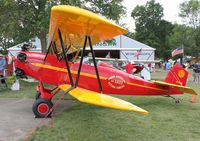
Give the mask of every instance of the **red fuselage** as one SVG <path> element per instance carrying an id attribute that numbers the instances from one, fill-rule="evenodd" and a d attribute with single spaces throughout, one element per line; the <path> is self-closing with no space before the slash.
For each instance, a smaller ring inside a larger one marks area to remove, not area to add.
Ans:
<path id="1" fill-rule="evenodd" d="M 114 68 L 105 66 L 98 66 L 98 69 L 102 86 L 102 93 L 109 94 L 132 95 L 166 95 L 173 94 L 171 88 L 166 86 L 158 85 L 150 81 L 147 81 L 141 78 Z M 27 58 L 25 62 L 23 62 L 17 59 L 15 60 L 15 64 L 16 68 L 23 70 L 25 74 L 34 78 L 40 81 L 57 86 L 64 84 L 70 84 L 69 78 L 64 59 L 58 60 L 55 55 L 48 55 L 46 60 L 44 62 L 45 54 L 32 52 L 28 52 L 20 52 L 26 54 Z M 87 64 L 83 64 L 79 81 L 78 86 L 87 89 L 94 91 L 99 92 L 98 79 L 97 81 L 95 70 L 93 66 Z M 79 64 L 78 62 L 74 63 L 74 64 L 70 63 L 70 68 L 73 78 L 75 83 L 78 68 Z"/>

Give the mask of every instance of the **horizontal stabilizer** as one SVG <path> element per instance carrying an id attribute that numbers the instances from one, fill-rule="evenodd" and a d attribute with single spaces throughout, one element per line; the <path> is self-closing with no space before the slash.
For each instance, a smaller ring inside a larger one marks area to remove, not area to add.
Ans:
<path id="1" fill-rule="evenodd" d="M 95 105 L 106 107 L 118 109 L 123 110 L 131 111 L 146 115 L 149 113 L 145 110 L 130 103 L 125 101 L 108 95 L 102 94 L 92 91 L 88 90 L 78 87 L 69 92 L 69 94 L 77 99 L 81 102 L 82 102 Z M 59 88 L 65 91 L 70 87 L 70 85 L 64 84 L 65 85 L 60 85 Z"/>
<path id="2" fill-rule="evenodd" d="M 192 88 L 179 85 L 168 83 L 160 81 L 152 81 L 155 83 L 159 85 L 161 85 L 173 87 L 178 88 L 180 91 L 194 95 L 198 95 Z"/>

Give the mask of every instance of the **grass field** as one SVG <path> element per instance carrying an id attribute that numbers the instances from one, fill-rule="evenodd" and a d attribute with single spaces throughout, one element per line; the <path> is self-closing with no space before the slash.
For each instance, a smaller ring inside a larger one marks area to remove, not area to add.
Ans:
<path id="1" fill-rule="evenodd" d="M 37 83 L 29 83 L 24 81 L 20 81 L 20 91 L 11 91 L 11 90 L 7 88 L 8 89 L 3 88 L 5 89 L 0 89 L 0 99 L 1 97 L 12 98 L 34 98 L 35 94 L 35 90 L 36 92 L 35 87 L 39 84 Z"/>
<path id="2" fill-rule="evenodd" d="M 151 97 L 115 96 L 128 101 L 150 112 L 149 116 L 143 116 L 132 112 L 122 111 L 94 106 L 85 104 L 75 101 L 71 106 L 67 107 L 64 111 L 59 113 L 55 113 L 55 115 L 52 119 L 49 124 L 41 127 L 32 135 L 24 140 L 35 141 L 107 141 L 179 141 L 200 141 L 200 102 L 194 103 L 190 103 L 191 95 L 185 94 L 186 95 L 175 96 L 181 99 L 181 103 L 175 103 L 171 98 L 161 97 Z M 0 97 L 22 97 L 33 98 L 35 92 L 34 88 L 36 84 L 28 84 L 23 82 L 21 84 L 22 88 L 20 92 L 14 93 L 8 90 L 0 92 Z M 164 79 L 166 74 L 163 70 L 159 70 L 152 74 L 153 79 Z M 189 82 L 188 85 L 196 90 L 200 95 L 199 85 Z"/>

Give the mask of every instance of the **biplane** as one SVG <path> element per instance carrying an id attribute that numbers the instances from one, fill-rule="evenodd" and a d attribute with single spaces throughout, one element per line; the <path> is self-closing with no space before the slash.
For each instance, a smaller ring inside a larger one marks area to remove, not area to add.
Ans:
<path id="1" fill-rule="evenodd" d="M 28 48 L 24 47 L 15 60 L 15 64 L 16 68 L 15 72 L 17 76 L 23 78 L 26 76 L 30 76 L 40 81 L 39 82 L 38 92 L 34 103 L 32 109 L 36 117 L 45 117 L 50 113 L 53 106 L 52 98 L 61 90 L 78 100 L 85 103 L 101 106 L 123 110 L 131 111 L 143 114 L 148 114 L 147 111 L 133 104 L 111 96 L 110 94 L 144 96 L 144 95 L 151 96 L 167 96 L 175 94 L 182 94 L 185 92 L 197 95 L 195 91 L 189 87 L 185 87 L 188 74 L 188 72 L 178 64 L 173 67 L 167 76 L 164 82 L 154 81 L 147 81 L 140 78 L 111 67 L 105 66 L 98 66 L 95 60 L 95 54 L 92 46 L 97 43 L 114 37 L 126 33 L 127 30 L 89 11 L 76 7 L 64 5 L 52 6 L 48 39 L 48 46 L 47 53 L 41 53 L 29 52 Z M 92 56 L 93 64 L 87 64 L 83 62 L 84 58 L 84 53 L 87 47 L 89 48 Z M 49 89 L 44 86 L 44 82 L 55 86 L 55 89 Z M 76 60 L 80 50 L 81 48 L 81 55 L 79 60 Z M 70 54 L 75 53 L 75 58 L 70 58 Z"/>

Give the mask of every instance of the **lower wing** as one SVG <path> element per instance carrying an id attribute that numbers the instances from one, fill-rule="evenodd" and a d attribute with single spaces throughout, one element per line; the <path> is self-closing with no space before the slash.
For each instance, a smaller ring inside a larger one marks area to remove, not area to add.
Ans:
<path id="1" fill-rule="evenodd" d="M 123 110 L 131 111 L 146 115 L 149 113 L 145 110 L 141 108 L 126 101 L 113 97 L 108 95 L 102 94 L 92 91 L 82 88 L 78 87 L 73 89 L 67 94 L 69 94 L 81 102 L 96 105 L 106 107 Z M 59 86 L 60 89 L 65 91 L 71 87 L 71 86 L 67 84 L 64 84 Z"/>

